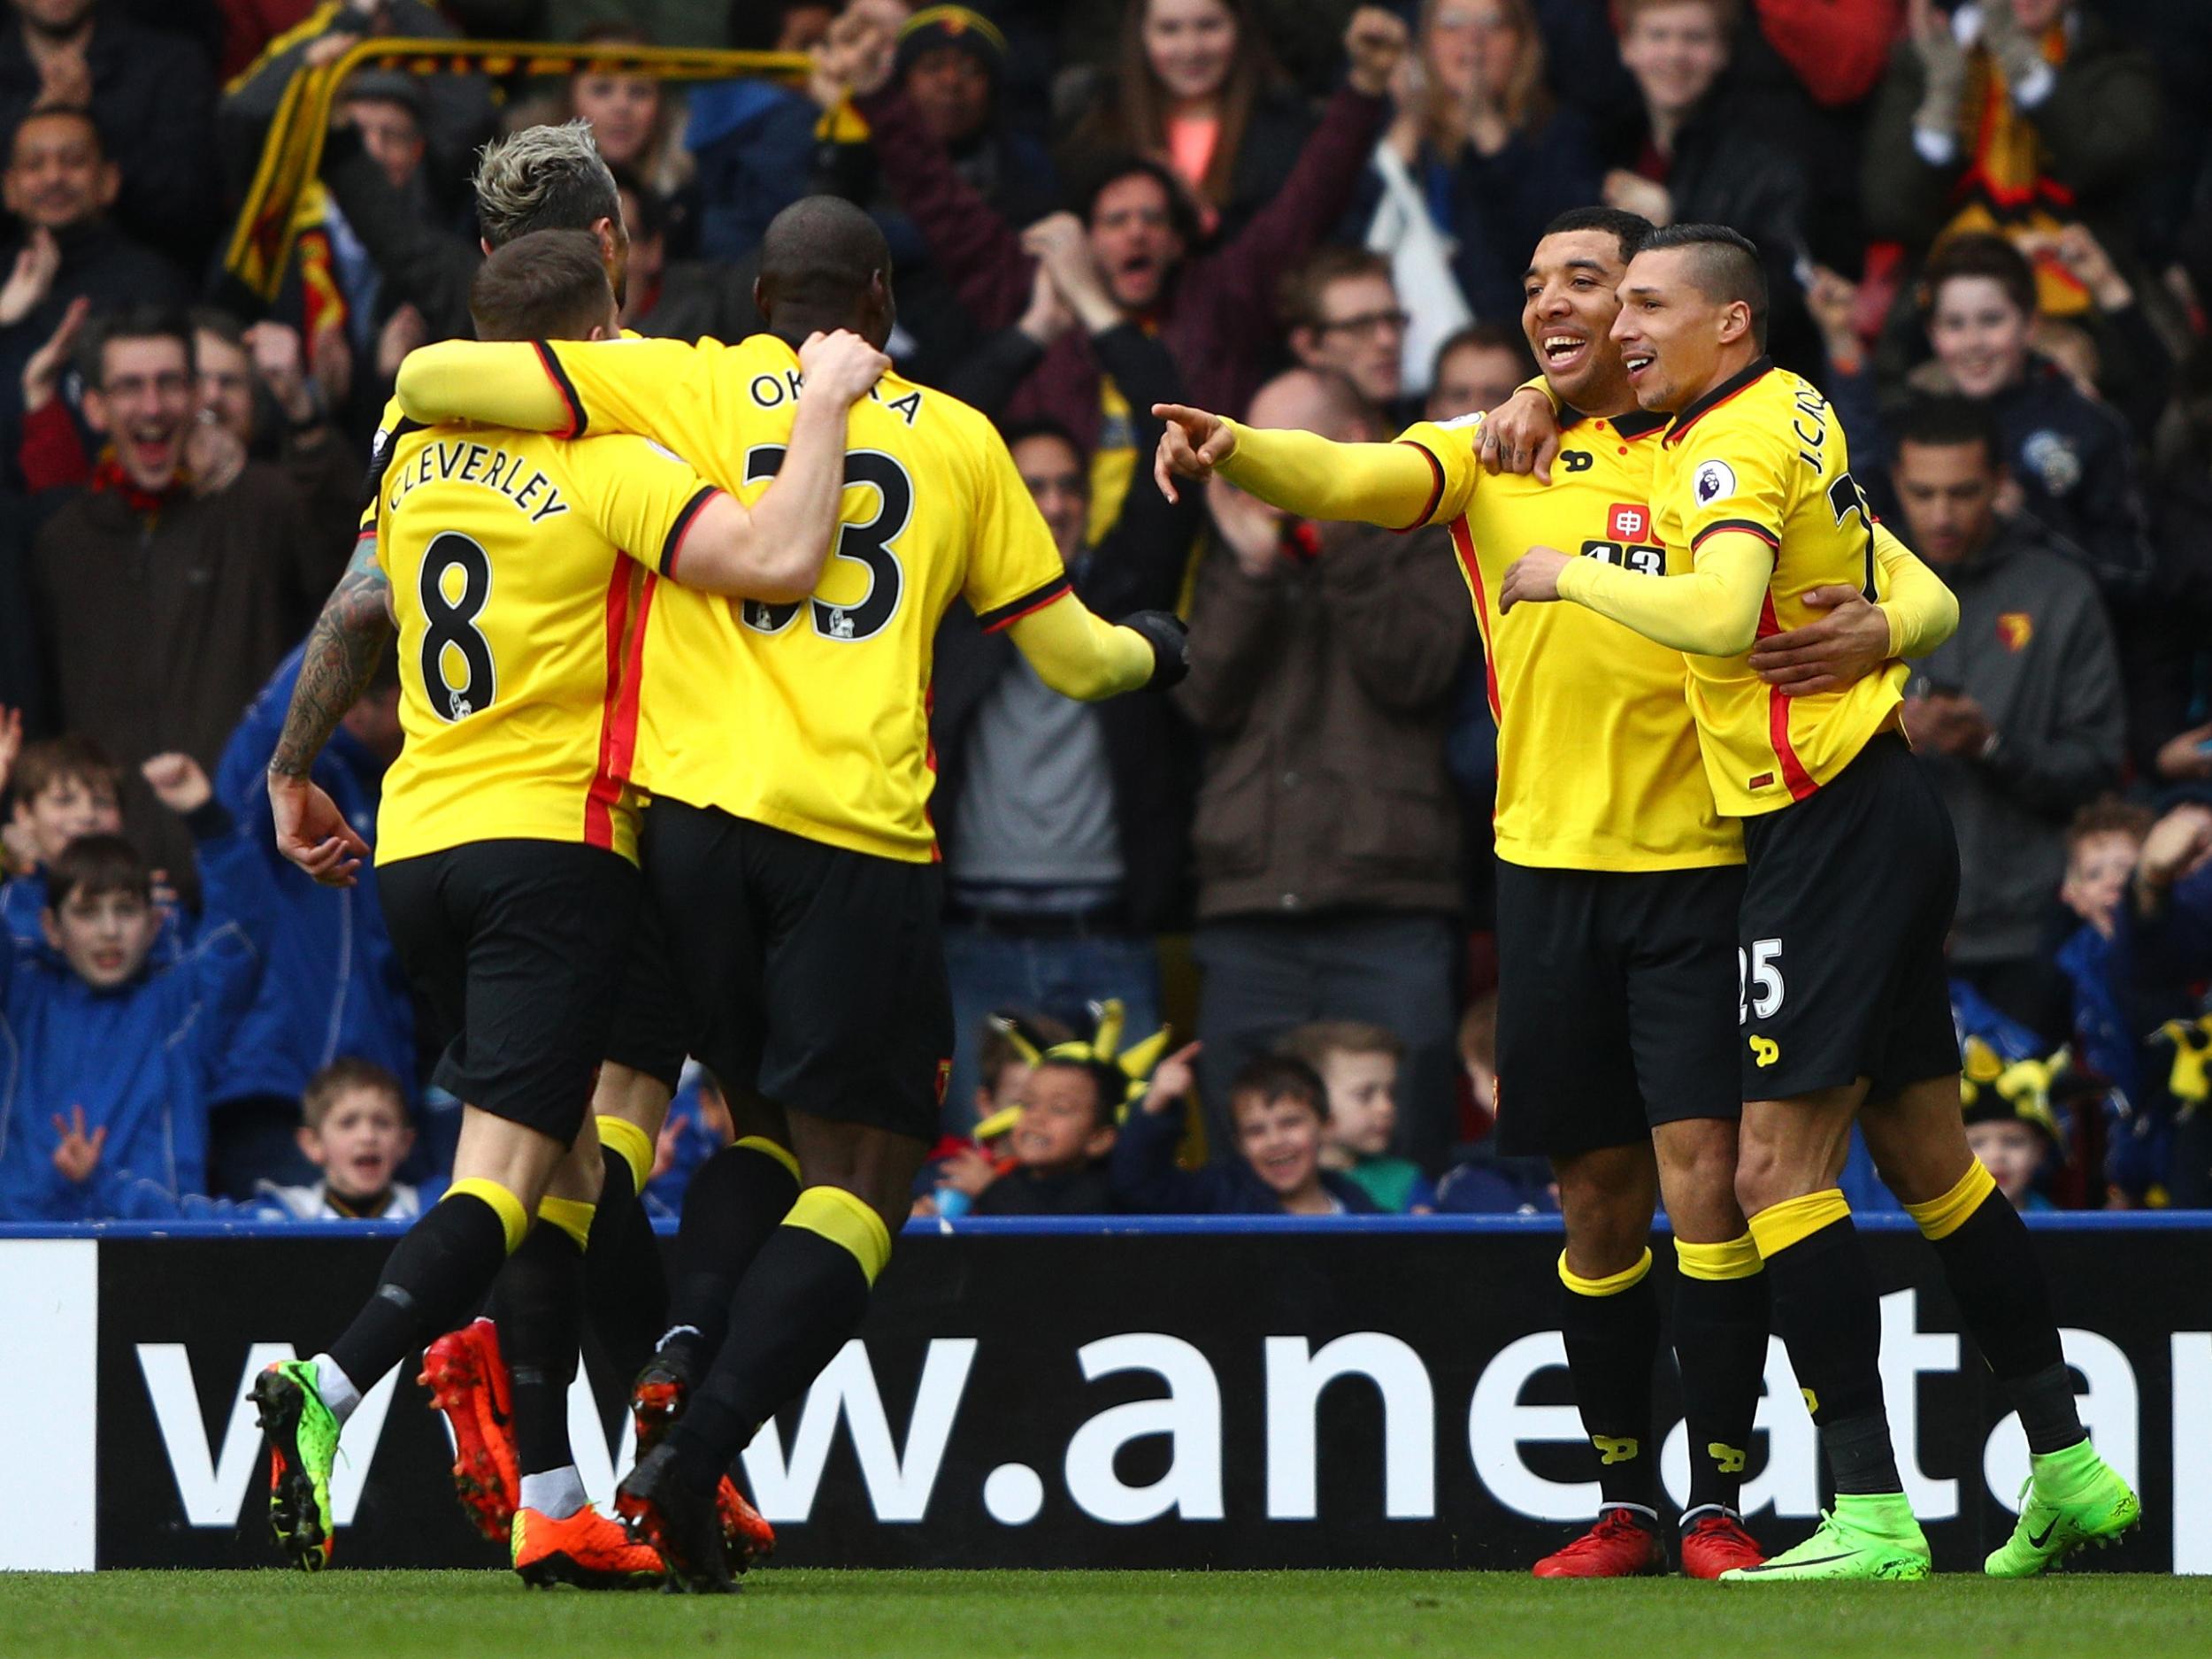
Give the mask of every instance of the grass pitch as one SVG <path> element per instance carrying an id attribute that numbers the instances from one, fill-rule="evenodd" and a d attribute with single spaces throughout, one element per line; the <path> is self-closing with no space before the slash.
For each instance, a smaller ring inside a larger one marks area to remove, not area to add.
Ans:
<path id="1" fill-rule="evenodd" d="M 372 1656 L 375 1659 L 559 1659 L 560 1655 L 743 1655 L 748 1659 L 978 1659 L 981 1656 L 1234 1655 L 1239 1659 L 1406 1654 L 1632 1659 L 1811 1659 L 2124 1655 L 2137 1659 L 2212 1653 L 2212 1580 L 2096 1574 L 2007 1585 L 1957 1575 L 1921 1586 L 1737 1589 L 1678 1580 L 1546 1585 L 1516 1574 L 1395 1572 L 764 1572 L 737 1598 L 530 1593 L 503 1573 L 333 1571 L 315 1578 L 271 1571 L 0 1575 L 0 1655 L 59 1659 Z"/>

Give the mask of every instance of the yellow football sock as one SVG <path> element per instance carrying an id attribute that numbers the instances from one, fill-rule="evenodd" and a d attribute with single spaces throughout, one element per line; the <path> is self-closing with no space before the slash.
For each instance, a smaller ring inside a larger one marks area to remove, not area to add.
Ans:
<path id="1" fill-rule="evenodd" d="M 565 1233 L 581 1251 L 586 1248 L 596 1206 L 590 1202 L 549 1195 L 541 1200 L 538 1210 L 539 1218 Z"/>
<path id="2" fill-rule="evenodd" d="M 624 1118 L 611 1115 L 600 1115 L 595 1119 L 602 1146 L 616 1152 L 631 1169 L 634 1194 L 642 1194 L 653 1167 L 656 1154 L 653 1141 L 641 1127 Z"/>
<path id="3" fill-rule="evenodd" d="M 1838 1221 L 1848 1219 L 1851 1211 L 1840 1188 L 1829 1188 L 1776 1203 L 1749 1218 L 1749 1230 L 1763 1259 L 1771 1260 L 1776 1255 Z"/>
<path id="4" fill-rule="evenodd" d="M 507 1254 L 511 1256 L 527 1234 L 530 1220 L 528 1210 L 518 1195 L 502 1185 L 487 1178 L 471 1177 L 452 1181 L 441 1202 L 464 1194 L 474 1197 L 493 1210 L 502 1224 Z"/>
<path id="5" fill-rule="evenodd" d="M 1725 1280 L 1748 1278 L 1762 1271 L 1762 1257 L 1752 1233 L 1748 1231 L 1737 1239 L 1717 1243 L 1701 1243 L 1676 1240 L 1677 1269 L 1683 1277 L 1706 1280 Z"/>
<path id="6" fill-rule="evenodd" d="M 847 1250 L 858 1263 L 869 1285 L 872 1286 L 892 1251 L 889 1233 L 880 1216 L 856 1196 L 837 1187 L 815 1186 L 803 1191 L 782 1224 L 810 1231 Z"/>
<path id="7" fill-rule="evenodd" d="M 1647 1246 L 1637 1262 L 1628 1268 L 1601 1279 L 1585 1279 L 1572 1272 L 1568 1267 L 1566 1254 L 1563 1251 L 1558 1261 L 1558 1273 L 1563 1283 L 1574 1294 L 1592 1297 L 1609 1297 L 1628 1290 L 1644 1279 L 1652 1267 L 1652 1253 Z"/>
<path id="8" fill-rule="evenodd" d="M 1993 1175 L 1978 1159 L 1970 1162 L 1968 1170 L 1949 1191 L 1932 1202 L 1905 1204 L 1925 1237 L 1932 1240 L 1942 1240 L 1961 1227 L 1997 1189 Z"/>

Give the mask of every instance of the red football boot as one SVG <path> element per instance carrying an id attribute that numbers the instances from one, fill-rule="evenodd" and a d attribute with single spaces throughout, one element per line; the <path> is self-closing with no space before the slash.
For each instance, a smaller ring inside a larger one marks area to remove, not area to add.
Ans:
<path id="1" fill-rule="evenodd" d="M 1765 1560 L 1764 1553 L 1734 1515 L 1723 1509 L 1710 1509 L 1702 1514 L 1680 1538 L 1680 1556 L 1684 1575 L 1699 1579 L 1717 1579 L 1730 1569 L 1756 1566 Z"/>
<path id="2" fill-rule="evenodd" d="M 1601 1578 L 1645 1575 L 1666 1571 L 1665 1556 L 1655 1525 L 1636 1511 L 1623 1506 L 1604 1510 L 1590 1531 L 1535 1564 L 1531 1571 L 1537 1578 Z"/>
<path id="3" fill-rule="evenodd" d="M 479 1317 L 471 1325 L 441 1337 L 426 1348 L 419 1382 L 431 1392 L 433 1407 L 446 1416 L 457 1449 L 452 1474 L 459 1501 L 480 1532 L 494 1542 L 509 1543 L 518 1498 L 519 1477 L 513 1440 L 511 1396 L 508 1372 L 501 1356 L 496 1328 L 492 1321 Z"/>

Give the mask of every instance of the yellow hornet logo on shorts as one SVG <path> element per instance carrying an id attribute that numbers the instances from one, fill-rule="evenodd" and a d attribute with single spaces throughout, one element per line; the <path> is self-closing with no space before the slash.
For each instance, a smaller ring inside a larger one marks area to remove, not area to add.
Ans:
<path id="1" fill-rule="evenodd" d="M 1607 1466 L 1632 1460 L 1639 1455 L 1640 1442 L 1636 1438 L 1593 1435 L 1592 1443 L 1601 1454 L 1601 1465 Z"/>
<path id="2" fill-rule="evenodd" d="M 1749 1040 L 1749 1045 L 1756 1064 L 1763 1069 L 1776 1064 L 1779 1056 L 1778 1044 L 1768 1038 L 1754 1035 Z"/>

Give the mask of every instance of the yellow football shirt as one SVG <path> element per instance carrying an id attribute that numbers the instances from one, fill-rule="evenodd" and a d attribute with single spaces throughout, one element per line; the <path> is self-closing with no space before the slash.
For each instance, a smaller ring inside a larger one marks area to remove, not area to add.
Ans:
<path id="1" fill-rule="evenodd" d="M 636 739 L 641 667 L 639 648 L 650 571 L 670 567 L 696 513 L 718 491 L 680 459 L 639 437 L 616 436 L 567 442 L 537 434 L 457 425 L 396 430 L 373 504 L 373 523 L 396 618 L 403 749 L 383 784 L 376 851 L 387 863 L 472 841 L 510 838 L 583 842 L 636 857 L 636 803 L 625 783 Z"/>
<path id="2" fill-rule="evenodd" d="M 1700 760 L 1696 733 L 1685 696 L 1686 657 L 1579 605 L 1527 605 L 1499 617 L 1495 599 L 1507 569 L 1532 545 L 1545 544 L 1646 573 L 1664 574 L 1670 555 L 1652 530 L 1651 483 L 1664 417 L 1637 414 L 1613 419 L 1579 416 L 1567 425 L 1548 488 L 1530 476 L 1484 475 L 1474 453 L 1482 415 L 1411 426 L 1399 440 L 1424 449 L 1436 471 L 1436 495 L 1422 522 L 1448 524 L 1483 641 L 1490 707 L 1499 730 L 1495 847 L 1500 856 L 1523 866 L 1614 871 L 1681 870 L 1742 862 L 1740 830 L 1718 814 Z"/>
<path id="3" fill-rule="evenodd" d="M 1756 632 L 1761 639 L 1809 624 L 1823 615 L 1801 603 L 1806 591 L 1825 586 L 1854 586 L 1876 603 L 1884 597 L 1873 514 L 1850 471 L 1846 434 L 1826 400 L 1810 383 L 1762 357 L 1678 412 L 1663 437 L 1652 485 L 1655 534 L 1672 561 L 1694 561 L 1700 544 L 1720 531 L 1747 532 L 1774 548 L 1774 563 Z M 1875 733 L 1895 722 L 1908 670 L 1897 662 L 1839 692 L 1788 697 L 1751 671 L 1747 652 L 1728 657 L 1689 656 L 1689 693 L 1711 788 L 1722 811 L 1734 818 L 1763 814 L 1805 798 L 1840 773 Z"/>
<path id="4" fill-rule="evenodd" d="M 1001 628 L 1070 592 L 1062 560 L 1002 440 L 978 411 L 892 373 L 851 410 L 841 529 L 826 574 L 810 601 L 781 605 L 715 598 L 663 583 L 649 597 L 642 724 L 632 778 L 646 790 L 862 852 L 921 863 L 937 856 L 927 806 L 934 779 L 927 719 L 934 635 L 947 608 L 964 596 L 987 628 Z M 645 433 L 690 457 L 706 475 L 749 503 L 764 493 L 781 459 L 801 381 L 796 352 L 778 338 L 760 334 L 737 344 L 647 341 L 545 344 L 540 355 L 570 408 L 571 430 Z"/>

